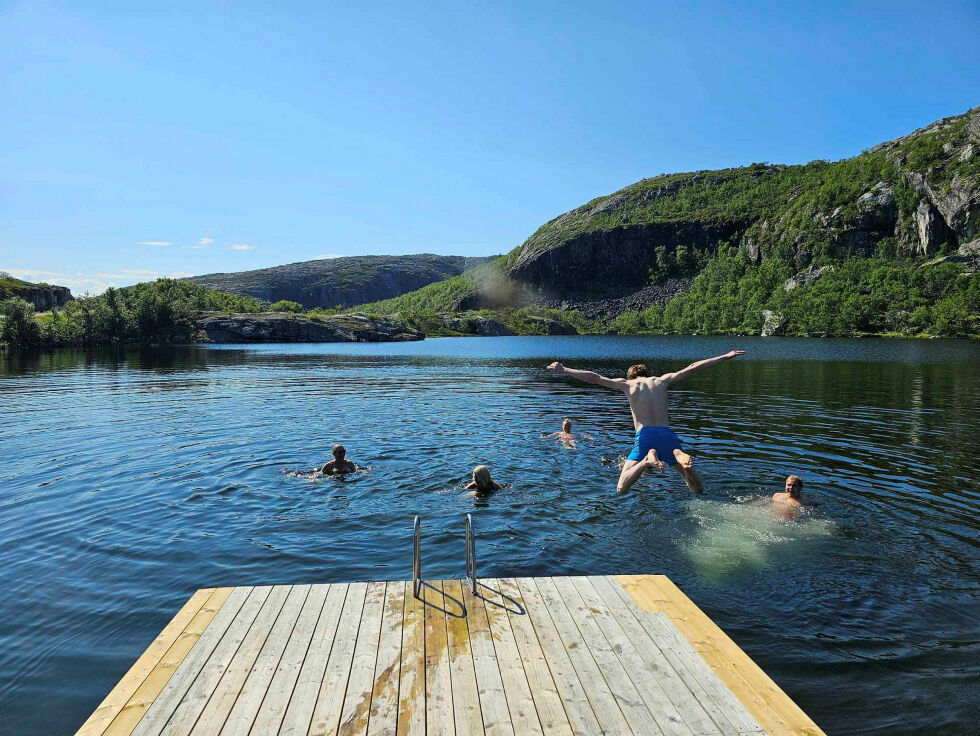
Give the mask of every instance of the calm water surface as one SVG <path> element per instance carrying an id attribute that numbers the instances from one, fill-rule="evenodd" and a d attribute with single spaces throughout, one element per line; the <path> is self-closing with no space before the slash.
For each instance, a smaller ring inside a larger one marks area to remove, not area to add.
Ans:
<path id="1" fill-rule="evenodd" d="M 715 620 L 829 733 L 977 733 L 980 716 L 980 521 L 980 344 L 949 341 L 724 340 L 695 338 L 448 338 L 411 344 L 200 347 L 97 353 L 66 352 L 26 359 L 0 356 L 0 728 L 5 735 L 73 733 L 193 591 L 207 586 L 410 578 L 412 516 L 424 517 L 424 573 L 431 577 L 463 576 L 463 514 L 474 513 L 483 576 L 665 572 Z M 641 359 L 659 373 L 732 348 L 745 347 L 751 354 L 708 370 L 672 390 L 672 422 L 708 483 L 708 493 L 695 500 L 675 474 L 643 478 L 630 495 L 616 495 L 617 465 L 631 448 L 632 430 L 624 396 L 549 374 L 541 366 L 553 359 L 616 375 Z M 817 510 L 797 522 L 782 521 L 758 500 L 778 489 L 787 473 L 801 474 Z M 322 464 L 338 440 L 369 473 L 317 481 L 289 474 Z M 459 488 L 479 462 L 509 487 L 485 501 L 463 495 Z M 539 436 L 556 430 L 566 415 L 593 438 L 572 451 Z"/>

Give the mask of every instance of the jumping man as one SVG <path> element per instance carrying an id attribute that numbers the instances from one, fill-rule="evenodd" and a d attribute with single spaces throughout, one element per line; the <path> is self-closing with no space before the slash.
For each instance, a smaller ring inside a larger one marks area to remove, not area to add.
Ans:
<path id="1" fill-rule="evenodd" d="M 628 369 L 626 379 L 605 377 L 593 372 L 567 368 L 557 361 L 546 367 L 560 374 L 567 375 L 582 381 L 621 391 L 627 394 L 636 432 L 634 446 L 624 465 L 617 486 L 619 492 L 626 492 L 647 469 L 655 468 L 663 472 L 665 464 L 674 466 L 694 493 L 702 492 L 703 484 L 693 468 L 692 458 L 683 451 L 680 441 L 669 426 L 667 406 L 667 390 L 669 386 L 699 370 L 746 353 L 741 350 L 734 350 L 723 355 L 696 362 L 677 372 L 651 377 L 645 364 L 633 365 Z"/>

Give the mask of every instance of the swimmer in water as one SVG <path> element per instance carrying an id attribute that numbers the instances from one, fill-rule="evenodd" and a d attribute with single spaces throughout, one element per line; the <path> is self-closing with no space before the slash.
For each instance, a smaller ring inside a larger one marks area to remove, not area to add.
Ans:
<path id="1" fill-rule="evenodd" d="M 346 450 L 343 445 L 337 444 L 332 449 L 333 460 L 329 461 L 320 468 L 319 472 L 330 475 L 350 473 L 357 471 L 357 466 L 351 461 L 346 458 Z"/>
<path id="2" fill-rule="evenodd" d="M 647 366 L 640 364 L 629 367 L 625 381 L 621 378 L 608 378 L 593 372 L 567 368 L 557 361 L 546 367 L 560 375 L 567 375 L 585 382 L 624 392 L 628 398 L 636 433 L 633 450 L 624 464 L 617 486 L 619 492 L 626 492 L 646 470 L 654 468 L 663 472 L 665 464 L 675 467 L 693 493 L 703 492 L 703 483 L 694 470 L 692 458 L 684 451 L 678 438 L 669 426 L 667 406 L 667 389 L 674 383 L 706 367 L 745 354 L 743 350 L 733 350 L 726 354 L 693 363 L 679 371 L 650 377 Z"/>
<path id="3" fill-rule="evenodd" d="M 484 495 L 503 488 L 503 486 L 493 481 L 488 467 L 484 465 L 480 465 L 475 467 L 472 473 L 472 481 L 463 487 L 464 489 L 473 490 L 475 495 Z"/>
<path id="4" fill-rule="evenodd" d="M 576 449 L 577 437 L 572 434 L 572 421 L 567 417 L 562 423 L 562 428 L 560 432 L 555 432 L 548 434 L 542 435 L 543 439 L 557 438 L 557 440 L 570 449 Z M 588 440 L 595 439 L 590 435 L 583 433 L 581 437 Z"/>
<path id="5" fill-rule="evenodd" d="M 798 475 L 789 475 L 785 481 L 784 492 L 778 492 L 772 495 L 772 501 L 795 510 L 803 508 L 804 503 L 801 497 L 801 493 L 803 486 L 803 481 Z"/>

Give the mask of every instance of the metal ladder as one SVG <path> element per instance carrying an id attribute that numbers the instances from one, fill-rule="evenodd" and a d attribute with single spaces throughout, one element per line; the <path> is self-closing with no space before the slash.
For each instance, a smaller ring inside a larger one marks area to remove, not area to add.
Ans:
<path id="1" fill-rule="evenodd" d="M 465 535 L 466 557 L 465 566 L 466 576 L 471 582 L 471 588 L 474 595 L 478 595 L 477 570 L 475 535 L 473 528 L 471 514 L 466 514 L 465 527 Z M 413 564 L 413 595 L 419 599 L 423 581 L 422 577 L 421 554 L 421 521 L 419 516 L 414 516 Z"/>

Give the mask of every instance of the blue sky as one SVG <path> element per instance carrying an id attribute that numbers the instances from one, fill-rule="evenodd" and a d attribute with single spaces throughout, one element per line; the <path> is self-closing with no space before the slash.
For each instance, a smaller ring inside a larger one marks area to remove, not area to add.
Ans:
<path id="1" fill-rule="evenodd" d="M 616 3 L 159 3 L 0 2 L 0 270 L 92 291 L 164 275 L 244 270 L 332 255 L 433 253 L 479 255 L 508 252 L 551 217 L 646 176 L 763 161 L 790 163 L 841 158 L 980 103 L 976 42 L 980 35 L 980 2 L 930 3 Z"/>

